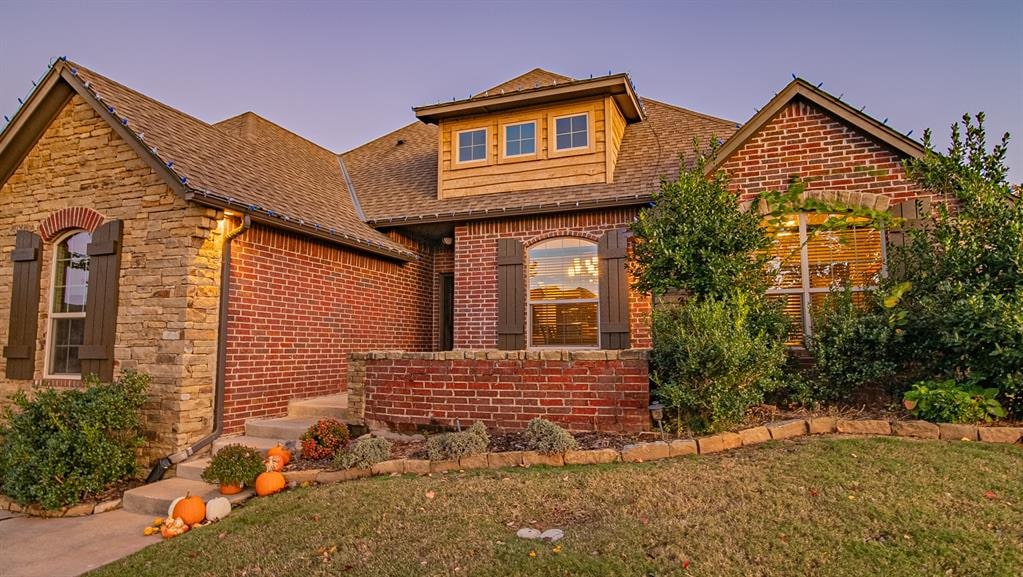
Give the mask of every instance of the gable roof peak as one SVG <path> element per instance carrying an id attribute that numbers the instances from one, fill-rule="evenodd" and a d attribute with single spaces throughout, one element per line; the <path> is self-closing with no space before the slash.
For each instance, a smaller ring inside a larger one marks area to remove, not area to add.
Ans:
<path id="1" fill-rule="evenodd" d="M 908 158 L 918 158 L 924 155 L 925 149 L 921 143 L 899 132 L 887 125 L 887 119 L 880 121 L 854 108 L 837 97 L 800 77 L 795 77 L 763 107 L 758 111 L 730 138 L 722 144 L 705 168 L 707 174 L 717 171 L 728 158 L 754 136 L 790 103 L 800 101 L 808 103 L 898 152 Z"/>
<path id="2" fill-rule="evenodd" d="M 550 86 L 560 83 L 571 82 L 573 78 L 545 70 L 537 66 L 531 70 L 526 72 L 475 95 L 474 97 L 486 96 L 492 94 L 500 94 L 504 92 L 514 92 L 518 90 L 532 89 L 537 87 Z"/>

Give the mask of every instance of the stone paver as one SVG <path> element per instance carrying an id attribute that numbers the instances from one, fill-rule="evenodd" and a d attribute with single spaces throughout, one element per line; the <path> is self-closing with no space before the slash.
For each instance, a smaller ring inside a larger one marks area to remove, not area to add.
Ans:
<path id="1" fill-rule="evenodd" d="M 1011 444 L 1019 442 L 1023 436 L 1023 427 L 978 427 L 980 441 L 994 443 L 1007 443 Z"/>
<path id="2" fill-rule="evenodd" d="M 935 424 L 920 420 L 913 421 L 892 421 L 892 428 L 893 434 L 898 436 L 928 439 L 939 439 L 939 427 Z"/>
<path id="3" fill-rule="evenodd" d="M 890 422 L 883 420 L 859 420 L 839 419 L 836 423 L 837 433 L 848 434 L 875 435 L 891 435 L 892 431 Z"/>
<path id="4" fill-rule="evenodd" d="M 152 516 L 118 510 L 102 514 L 81 517 L 52 519 L 21 516 L 0 520 L 0 543 L 2 547 L 0 574 L 6 577 L 73 577 L 92 570 L 138 551 L 148 545 L 160 542 L 160 538 L 143 536 L 142 531 L 152 520 Z"/>
<path id="5" fill-rule="evenodd" d="M 837 419 L 833 417 L 815 417 L 808 420 L 809 434 L 829 434 L 835 432 Z"/>
<path id="6" fill-rule="evenodd" d="M 940 438 L 944 440 L 954 440 L 952 441 L 965 440 L 974 441 L 978 440 L 978 429 L 975 425 L 958 424 L 940 423 L 938 426 L 940 433 Z"/>

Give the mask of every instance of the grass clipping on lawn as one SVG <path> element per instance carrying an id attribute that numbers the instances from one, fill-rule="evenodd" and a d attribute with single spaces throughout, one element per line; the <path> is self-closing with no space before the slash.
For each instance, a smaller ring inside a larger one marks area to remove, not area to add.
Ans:
<path id="1" fill-rule="evenodd" d="M 934 575 L 1005 576 L 1023 574 L 1023 452 L 1019 447 L 881 438 L 867 439 L 812 438 L 747 448 L 723 454 L 639 464 L 476 471 L 424 477 L 383 477 L 295 491 L 253 501 L 223 521 L 148 548 L 92 574 L 98 576 L 135 576 L 179 573 L 194 576 L 263 575 L 340 575 L 381 576 L 430 575 L 611 575 L 790 576 Z M 564 529 L 566 538 L 554 544 L 517 539 L 514 532 L 523 526 Z"/>

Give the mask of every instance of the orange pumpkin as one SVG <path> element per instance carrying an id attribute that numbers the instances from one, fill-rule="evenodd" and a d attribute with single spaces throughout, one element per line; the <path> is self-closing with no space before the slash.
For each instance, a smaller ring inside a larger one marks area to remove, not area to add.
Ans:
<path id="1" fill-rule="evenodd" d="M 284 467 L 284 461 L 280 457 L 276 456 L 268 456 L 265 461 L 265 467 L 267 471 L 282 471 Z"/>
<path id="2" fill-rule="evenodd" d="M 285 477 L 282 473 L 274 471 L 269 471 L 260 474 L 257 478 L 255 484 L 255 493 L 260 496 L 265 496 L 276 493 L 284 489 L 286 485 Z"/>
<path id="3" fill-rule="evenodd" d="M 191 526 L 201 522 L 205 519 L 205 504 L 201 497 L 186 495 L 186 497 L 178 502 L 175 506 L 173 512 L 173 517 L 182 519 L 185 524 Z"/>
<path id="4" fill-rule="evenodd" d="M 282 463 L 282 467 L 287 465 L 291 460 L 291 455 L 289 451 L 284 447 L 280 443 L 275 446 L 267 451 L 267 457 L 279 457 Z"/>

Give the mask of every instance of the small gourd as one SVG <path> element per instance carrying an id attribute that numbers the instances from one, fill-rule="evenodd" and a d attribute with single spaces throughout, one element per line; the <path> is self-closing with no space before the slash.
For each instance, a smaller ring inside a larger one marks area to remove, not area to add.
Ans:
<path id="1" fill-rule="evenodd" d="M 271 471 L 275 471 L 279 472 L 283 470 L 284 466 L 284 462 L 279 456 L 273 455 L 275 456 L 268 456 L 264 463 L 266 470 Z"/>
<path id="2" fill-rule="evenodd" d="M 278 457 L 282 463 L 282 468 L 290 462 L 291 458 L 291 453 L 282 445 L 279 443 L 267 451 L 268 460 L 271 457 Z"/>
<path id="3" fill-rule="evenodd" d="M 222 497 L 218 497 L 212 499 L 206 503 L 206 518 L 210 521 L 219 521 L 228 515 L 231 511 L 231 502 L 226 498 Z"/>
<path id="4" fill-rule="evenodd" d="M 184 497 L 178 497 L 173 500 L 170 504 L 166 515 L 166 519 L 171 520 L 174 518 L 174 510 L 178 503 L 184 499 Z M 161 519 L 161 524 L 163 522 Z"/>
<path id="5" fill-rule="evenodd" d="M 200 523 L 206 516 L 206 509 L 205 504 L 201 498 L 197 496 L 186 495 L 184 499 L 178 501 L 173 510 L 173 517 L 181 519 L 185 523 L 190 526 Z"/>
<path id="6" fill-rule="evenodd" d="M 167 518 L 160 529 L 161 534 L 164 539 L 170 539 L 185 533 L 189 530 L 189 525 L 184 522 L 181 518 Z"/>

